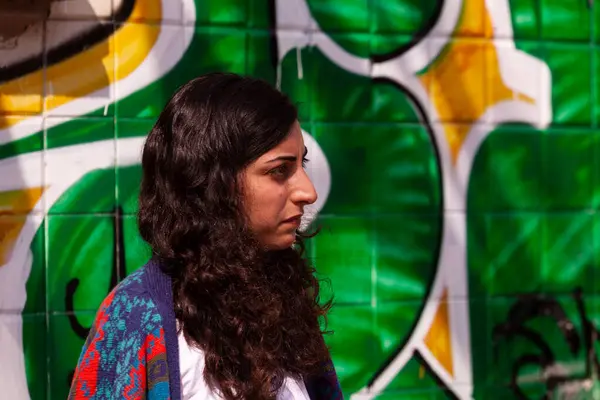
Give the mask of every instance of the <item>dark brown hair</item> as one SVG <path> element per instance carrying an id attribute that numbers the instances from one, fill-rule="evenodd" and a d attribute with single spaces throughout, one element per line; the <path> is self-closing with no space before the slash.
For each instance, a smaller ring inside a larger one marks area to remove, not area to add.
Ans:
<path id="1" fill-rule="evenodd" d="M 287 97 L 263 81 L 231 74 L 214 73 L 192 80 L 177 91 L 163 110 L 147 139 L 142 156 L 143 176 L 140 195 L 138 221 L 142 237 L 150 244 L 154 254 L 172 277 L 176 316 L 189 343 L 200 348 L 205 354 L 205 379 L 213 390 L 219 390 L 228 399 L 273 399 L 286 374 L 302 378 L 318 373 L 321 365 L 329 356 L 322 337 L 321 325 L 332 302 L 320 302 L 319 285 L 314 270 L 303 256 L 302 236 L 298 235 L 297 247 L 277 251 L 266 251 L 260 247 L 247 227 L 238 177 L 243 168 L 280 143 L 288 134 L 297 117 L 297 110 Z"/>

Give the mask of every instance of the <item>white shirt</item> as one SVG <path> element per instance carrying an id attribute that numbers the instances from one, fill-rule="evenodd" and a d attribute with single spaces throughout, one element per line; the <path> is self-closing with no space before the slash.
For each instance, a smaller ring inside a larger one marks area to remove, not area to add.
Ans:
<path id="1" fill-rule="evenodd" d="M 205 362 L 203 352 L 197 348 L 189 346 L 181 332 L 178 336 L 182 400 L 217 400 L 221 399 L 218 393 L 212 392 L 204 380 L 203 374 Z M 303 381 L 290 378 L 285 378 L 284 382 L 277 395 L 277 400 L 310 400 L 309 396 L 307 392 Z"/>

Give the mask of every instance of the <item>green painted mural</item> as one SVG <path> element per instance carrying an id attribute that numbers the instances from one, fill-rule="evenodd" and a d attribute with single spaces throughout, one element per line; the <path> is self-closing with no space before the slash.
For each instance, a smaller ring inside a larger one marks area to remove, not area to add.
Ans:
<path id="1" fill-rule="evenodd" d="M 141 144 L 162 107 L 176 87 L 202 73 L 219 70 L 259 76 L 277 85 L 298 104 L 303 128 L 317 160 L 309 172 L 321 197 L 313 212 L 323 231 L 309 244 L 309 253 L 321 275 L 328 277 L 337 302 L 330 317 L 329 343 L 346 399 L 591 399 L 600 397 L 600 288 L 595 284 L 600 252 L 600 3 L 586 0 L 142 0 L 47 0 L 7 17 L 11 1 L 0 4 L 0 71 L 0 399 L 64 399 L 87 331 L 101 300 L 122 278 L 143 264 L 150 254 L 137 233 L 135 218 Z"/>

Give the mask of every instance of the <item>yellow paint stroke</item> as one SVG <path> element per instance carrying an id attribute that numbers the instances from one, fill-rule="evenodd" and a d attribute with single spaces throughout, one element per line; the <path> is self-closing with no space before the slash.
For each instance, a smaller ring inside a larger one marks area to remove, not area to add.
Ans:
<path id="1" fill-rule="evenodd" d="M 4 218 L 0 218 L 0 269 L 3 265 L 7 264 L 10 259 L 19 234 L 26 221 L 26 216 L 17 216 L 19 217 Z"/>
<path id="2" fill-rule="evenodd" d="M 447 290 L 444 288 L 440 302 L 432 323 L 426 336 L 425 337 L 424 342 L 432 354 L 440 363 L 449 374 L 451 376 L 453 376 L 452 350 L 450 324 L 448 310 L 448 305 Z"/>
<path id="3" fill-rule="evenodd" d="M 18 237 L 26 221 L 26 214 L 30 212 L 35 206 L 41 197 L 45 189 L 41 186 L 32 188 L 9 191 L 0 193 L 0 267 L 8 262 L 10 258 Z"/>
<path id="4" fill-rule="evenodd" d="M 108 38 L 61 62 L 46 68 L 46 90 L 45 107 L 48 112 L 75 99 L 83 97 L 110 85 L 132 73 L 146 58 L 157 40 L 160 30 L 159 25 L 139 24 L 133 22 L 150 19 L 161 20 L 161 0 L 136 0 L 132 12 L 127 21 Z M 44 81 L 44 70 L 38 70 L 0 85 L 0 108 L 4 114 L 39 114 L 41 110 Z M 9 119 L 0 119 L 0 130 L 24 120 L 27 116 L 21 116 Z"/>
<path id="5" fill-rule="evenodd" d="M 487 109 L 503 101 L 517 99 L 534 104 L 534 100 L 520 93 L 515 93 L 505 85 L 502 79 L 498 59 L 498 54 L 493 42 L 488 38 L 492 36 L 493 29 L 491 17 L 485 6 L 485 0 L 465 0 L 463 7 L 462 14 L 453 36 L 460 38 L 450 41 L 434 63 L 419 78 L 428 91 L 432 103 L 441 121 L 450 123 L 444 125 L 445 133 L 451 153 L 452 160 L 455 164 L 460 149 L 472 124 L 482 116 Z M 466 38 L 478 36 L 477 40 Z"/>

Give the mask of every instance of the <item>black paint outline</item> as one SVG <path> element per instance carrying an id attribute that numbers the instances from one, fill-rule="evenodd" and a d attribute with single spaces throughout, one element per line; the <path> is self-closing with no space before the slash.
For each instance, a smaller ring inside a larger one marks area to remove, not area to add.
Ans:
<path id="1" fill-rule="evenodd" d="M 112 20 L 106 22 L 99 19 L 100 24 L 89 31 L 81 35 L 71 39 L 46 53 L 45 33 L 47 20 L 43 22 L 44 27 L 42 53 L 12 65 L 6 68 L 0 68 L 0 84 L 20 77 L 36 71 L 56 64 L 66 59 L 79 53 L 84 49 L 97 44 L 108 38 L 119 30 L 123 26 L 122 22 L 127 20 L 133 10 L 136 1 L 145 1 L 143 0 L 124 0 L 121 6 L 114 15 Z"/>

